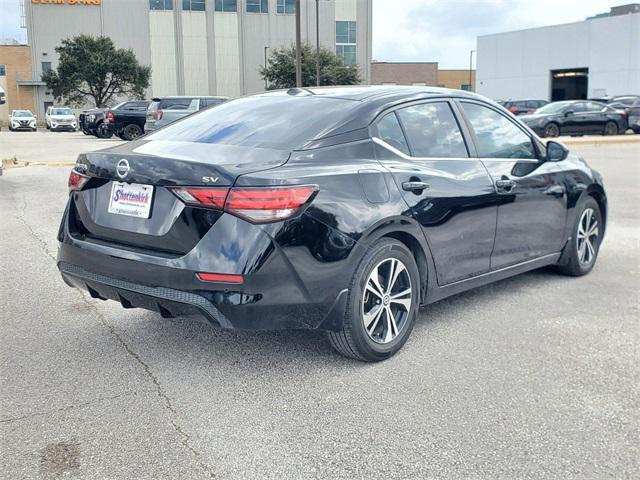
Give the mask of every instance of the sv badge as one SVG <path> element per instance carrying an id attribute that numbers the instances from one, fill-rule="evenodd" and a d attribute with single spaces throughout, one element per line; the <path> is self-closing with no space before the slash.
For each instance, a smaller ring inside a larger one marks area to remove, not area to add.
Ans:
<path id="1" fill-rule="evenodd" d="M 219 179 L 219 177 L 207 176 L 203 176 L 202 178 L 202 182 L 205 183 L 216 183 Z"/>

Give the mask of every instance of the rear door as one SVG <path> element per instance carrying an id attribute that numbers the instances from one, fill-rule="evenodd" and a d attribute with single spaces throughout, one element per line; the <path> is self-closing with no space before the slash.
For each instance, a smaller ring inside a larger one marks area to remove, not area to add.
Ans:
<path id="1" fill-rule="evenodd" d="M 473 135 L 479 158 L 491 176 L 499 202 L 495 243 L 491 257 L 491 269 L 493 270 L 561 251 L 567 211 L 564 178 L 557 162 L 544 162 L 539 160 L 538 143 L 526 130 L 496 109 L 483 103 L 465 100 L 459 103 Z"/>
<path id="2" fill-rule="evenodd" d="M 408 206 L 412 215 L 421 225 L 435 263 L 438 284 L 443 285 L 488 272 L 490 267 L 490 257 L 494 241 L 497 210 L 492 182 L 481 162 L 470 155 L 463 133 L 463 129 L 456 119 L 453 104 L 445 98 L 395 109 L 380 118 L 374 128 L 377 158 L 390 171 Z"/>

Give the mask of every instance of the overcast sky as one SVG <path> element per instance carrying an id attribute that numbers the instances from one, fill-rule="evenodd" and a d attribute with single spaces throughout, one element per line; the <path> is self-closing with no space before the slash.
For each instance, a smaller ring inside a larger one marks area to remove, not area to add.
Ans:
<path id="1" fill-rule="evenodd" d="M 470 50 L 475 49 L 476 37 L 485 34 L 584 20 L 588 16 L 608 11 L 611 6 L 628 3 L 632 0 L 609 1 L 605 0 L 373 0 L 373 58 L 378 60 L 397 61 L 438 61 L 441 68 L 468 68 Z M 16 38 L 22 42 L 26 42 L 26 30 L 19 28 L 18 0 L 0 0 L 0 37 Z"/>

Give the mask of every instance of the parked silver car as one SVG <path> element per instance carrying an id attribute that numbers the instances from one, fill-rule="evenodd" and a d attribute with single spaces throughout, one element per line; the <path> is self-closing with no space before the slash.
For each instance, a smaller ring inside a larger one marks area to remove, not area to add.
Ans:
<path id="1" fill-rule="evenodd" d="M 228 100 L 228 97 L 218 96 L 207 96 L 203 97 L 185 96 L 171 96 L 173 97 L 154 98 L 148 108 L 146 115 L 145 132 L 149 132 L 155 130 L 193 113 L 222 103 Z"/>

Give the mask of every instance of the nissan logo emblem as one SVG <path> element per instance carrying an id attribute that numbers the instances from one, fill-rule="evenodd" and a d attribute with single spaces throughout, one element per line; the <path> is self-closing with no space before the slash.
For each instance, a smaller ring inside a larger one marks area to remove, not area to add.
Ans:
<path id="1" fill-rule="evenodd" d="M 119 178 L 124 179 L 129 173 L 131 169 L 129 163 L 126 159 L 123 159 L 119 160 L 116 166 L 116 173 Z"/>

